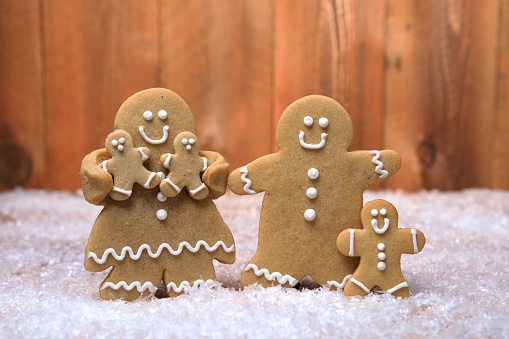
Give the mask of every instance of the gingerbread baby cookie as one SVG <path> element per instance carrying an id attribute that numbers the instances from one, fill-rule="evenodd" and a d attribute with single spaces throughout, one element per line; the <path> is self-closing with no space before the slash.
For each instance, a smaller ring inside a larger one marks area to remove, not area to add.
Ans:
<path id="1" fill-rule="evenodd" d="M 401 254 L 416 254 L 424 248 L 426 241 L 423 233 L 416 229 L 398 229 L 398 213 L 394 206 L 385 200 L 375 200 L 366 204 L 361 213 L 363 229 L 351 229 L 345 230 L 337 237 L 337 247 L 342 254 L 351 257 L 360 257 L 360 264 L 344 288 L 344 292 L 346 296 L 361 295 L 367 295 L 376 285 L 382 290 L 395 296 L 404 298 L 409 296 L 409 289 L 401 270 Z"/>
<path id="2" fill-rule="evenodd" d="M 93 204 L 104 206 L 91 231 L 85 251 L 85 269 L 94 273 L 112 268 L 98 290 L 102 299 L 119 299 L 130 300 L 154 294 L 162 282 L 169 296 L 180 295 L 187 287 L 211 284 L 216 278 L 212 260 L 232 264 L 235 260 L 235 248 L 232 234 L 220 215 L 213 201 L 225 193 L 229 166 L 220 154 L 201 150 L 197 153 L 202 159 L 207 158 L 207 166 L 201 178 L 209 192 L 200 200 L 195 200 L 186 190 L 170 199 L 160 191 L 159 186 L 134 184 L 129 199 L 120 201 L 113 199 L 110 194 L 118 179 L 118 174 L 112 176 L 110 162 L 115 159 L 104 149 L 99 149 L 84 157 L 81 168 L 82 185 L 85 199 Z M 155 88 L 142 91 L 133 95 L 122 104 L 115 118 L 115 138 L 108 144 L 118 149 L 121 144 L 116 132 L 125 131 L 123 149 L 125 153 L 132 138 L 133 152 L 140 148 L 147 158 L 144 162 L 147 171 L 162 179 L 167 177 L 168 171 L 160 161 L 162 154 L 176 154 L 173 142 L 176 136 L 186 130 L 196 136 L 196 127 L 193 115 L 184 100 L 172 91 L 160 88 Z M 106 159 L 107 172 L 101 166 Z M 117 140 L 117 146 L 113 146 L 113 140 Z"/>
<path id="3" fill-rule="evenodd" d="M 185 186 L 190 196 L 195 199 L 200 200 L 208 196 L 209 191 L 207 187 L 201 180 L 200 175 L 207 167 L 207 158 L 203 157 L 199 155 L 200 145 L 198 138 L 193 133 L 185 131 L 177 135 L 173 143 L 175 154 L 163 154 L 160 159 L 162 165 L 170 171 L 168 176 L 160 183 L 160 189 L 163 194 L 168 197 L 173 197 L 179 194 Z"/>
<path id="4" fill-rule="evenodd" d="M 105 171 L 113 176 L 113 187 L 110 193 L 111 198 L 119 201 L 127 199 L 131 196 L 134 183 L 137 183 L 146 188 L 152 188 L 158 185 L 161 179 L 159 175 L 155 172 L 150 172 L 143 166 L 143 162 L 150 156 L 149 148 L 143 147 L 134 148 L 131 136 L 125 130 L 116 130 L 107 137 L 105 144 L 106 149 L 111 157 L 111 159 L 103 161 L 100 165 Z"/>
<path id="5" fill-rule="evenodd" d="M 347 277 L 353 273 L 358 263 L 358 258 L 345 257 L 337 251 L 335 241 L 339 233 L 349 227 L 361 228 L 360 212 L 363 204 L 363 191 L 368 187 L 396 173 L 400 167 L 400 157 L 394 150 L 348 152 L 353 138 L 353 126 L 349 115 L 339 103 L 328 97 L 313 95 L 298 100 L 290 105 L 284 112 L 279 121 L 276 133 L 276 141 L 279 149 L 277 153 L 264 156 L 232 172 L 228 180 L 228 186 L 235 194 L 251 194 L 265 192 L 260 219 L 257 251 L 240 278 L 244 287 L 258 282 L 264 286 L 280 284 L 286 287 L 294 286 L 308 275 L 320 285 L 335 288 L 343 287 Z"/>

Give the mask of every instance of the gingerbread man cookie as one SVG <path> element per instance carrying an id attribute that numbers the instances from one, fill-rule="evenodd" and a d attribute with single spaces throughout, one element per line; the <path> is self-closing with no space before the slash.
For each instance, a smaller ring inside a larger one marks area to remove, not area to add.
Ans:
<path id="1" fill-rule="evenodd" d="M 416 229 L 398 229 L 398 213 L 394 206 L 385 200 L 375 200 L 366 204 L 361 213 L 363 230 L 353 229 L 344 230 L 337 238 L 337 247 L 342 254 L 351 257 L 360 257 L 360 264 L 344 288 L 344 293 L 348 296 L 368 294 L 375 286 L 395 296 L 404 298 L 409 296 L 409 289 L 401 270 L 401 254 L 416 254 L 424 248 L 426 241 L 423 233 Z"/>
<path id="2" fill-rule="evenodd" d="M 232 172 L 228 180 L 228 186 L 235 194 L 251 194 L 265 192 L 260 219 L 258 246 L 256 253 L 242 274 L 243 286 L 259 283 L 265 286 L 280 284 L 287 287 L 294 286 L 307 275 L 319 284 L 333 288 L 342 288 L 349 275 L 353 273 L 358 263 L 358 259 L 344 256 L 337 251 L 335 240 L 340 232 L 349 227 L 361 228 L 360 213 L 363 203 L 363 191 L 368 187 L 396 173 L 400 167 L 400 157 L 394 150 L 348 152 L 353 138 L 353 126 L 349 115 L 339 103 L 328 97 L 313 95 L 298 100 L 289 106 L 282 115 L 277 126 L 276 139 L 279 151 L 262 157 Z"/>
<path id="3" fill-rule="evenodd" d="M 158 185 L 161 179 L 159 175 L 155 172 L 150 172 L 143 166 L 143 162 L 150 156 L 149 148 L 143 147 L 134 148 L 131 136 L 125 130 L 116 130 L 107 137 L 105 144 L 106 149 L 112 158 L 108 160 L 104 160 L 100 165 L 105 171 L 113 176 L 114 183 L 110 196 L 114 199 L 120 201 L 127 199 L 131 196 L 134 183 L 137 183 L 148 189 L 153 188 Z"/>
<path id="4" fill-rule="evenodd" d="M 184 187 L 186 187 L 191 197 L 195 199 L 200 200 L 208 196 L 209 191 L 207 187 L 201 180 L 200 173 L 206 170 L 207 166 L 207 158 L 203 157 L 199 155 L 200 145 L 198 138 L 193 133 L 185 131 L 177 135 L 173 143 L 175 154 L 163 154 L 160 159 L 162 165 L 170 171 L 169 175 L 160 183 L 160 189 L 163 194 L 168 197 L 173 197 L 179 194 Z"/>
<path id="5" fill-rule="evenodd" d="M 108 173 L 100 165 L 111 157 L 106 149 L 99 149 L 84 157 L 81 168 L 82 185 L 85 199 L 93 204 L 104 206 L 91 231 L 85 251 L 84 269 L 93 272 L 99 272 L 111 267 L 111 271 L 99 287 L 99 294 L 104 299 L 118 299 L 133 300 L 142 296 L 154 295 L 162 282 L 169 296 L 179 295 L 191 286 L 209 285 L 216 280 L 213 263 L 214 258 L 222 263 L 232 264 L 235 260 L 235 248 L 232 234 L 220 215 L 213 201 L 225 193 L 229 166 L 219 153 L 200 150 L 199 156 L 206 158 L 208 166 L 201 176 L 208 189 L 208 195 L 200 200 L 193 199 L 189 194 L 180 194 L 170 199 L 160 192 L 159 185 L 151 189 L 140 185 L 134 185 L 130 199 L 118 201 L 111 198 L 109 194 L 113 187 L 113 179 L 107 162 Z M 124 130 L 131 136 L 134 147 L 140 147 L 149 158 L 143 163 L 149 171 L 158 173 L 160 178 L 165 178 L 169 172 L 160 162 L 161 155 L 174 152 L 173 140 L 180 133 L 186 131 L 196 134 L 194 117 L 184 100 L 174 92 L 160 87 L 139 92 L 127 99 L 118 110 L 113 128 Z"/>

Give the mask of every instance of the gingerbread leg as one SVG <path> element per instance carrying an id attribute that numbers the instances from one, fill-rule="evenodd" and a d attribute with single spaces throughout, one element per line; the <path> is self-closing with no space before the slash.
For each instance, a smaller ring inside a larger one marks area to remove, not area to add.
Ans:
<path id="1" fill-rule="evenodd" d="M 144 171 L 146 173 L 143 173 L 137 182 L 145 188 L 150 189 L 155 187 L 160 183 L 161 179 L 160 177 L 156 172 Z"/>
<path id="2" fill-rule="evenodd" d="M 285 273 L 283 274 L 274 270 L 272 272 L 270 269 L 263 267 L 259 267 L 253 261 L 247 265 L 244 271 L 241 276 L 241 282 L 244 287 L 252 285 L 259 284 L 265 288 L 273 286 L 281 285 L 282 287 L 291 288 L 297 285 L 300 281 L 299 277 L 294 277 L 290 275 Z"/>
<path id="3" fill-rule="evenodd" d="M 165 196 L 170 197 L 174 197 L 178 195 L 181 191 L 182 187 L 171 181 L 170 178 L 166 178 L 161 181 L 160 186 L 160 190 Z"/>
<path id="4" fill-rule="evenodd" d="M 352 277 L 346 284 L 344 288 L 344 292 L 345 296 L 363 296 L 367 295 L 370 291 L 368 287 L 366 287 L 363 283 Z"/>
<path id="5" fill-rule="evenodd" d="M 209 190 L 207 186 L 203 183 L 202 182 L 199 186 L 195 187 L 188 187 L 188 190 L 191 197 L 197 200 L 199 200 L 203 199 L 207 197 L 209 193 Z"/>
<path id="6" fill-rule="evenodd" d="M 407 282 L 406 281 L 393 287 L 386 291 L 395 297 L 398 297 L 405 298 L 409 297 L 409 290 Z"/>
<path id="7" fill-rule="evenodd" d="M 114 200 L 121 201 L 128 199 L 131 196 L 132 192 L 132 186 L 131 189 L 120 188 L 120 187 L 115 186 L 112 188 L 112 192 L 111 190 L 110 195 Z"/>

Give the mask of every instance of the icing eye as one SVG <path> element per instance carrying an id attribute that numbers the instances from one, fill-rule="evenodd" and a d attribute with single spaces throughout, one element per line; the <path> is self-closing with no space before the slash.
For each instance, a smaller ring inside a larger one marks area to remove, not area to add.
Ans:
<path id="1" fill-rule="evenodd" d="M 184 138 L 182 140 L 182 144 L 187 145 L 188 143 L 188 139 Z"/>
<path id="2" fill-rule="evenodd" d="M 187 145 L 186 148 L 188 151 L 191 150 L 191 145 Z"/>
<path id="3" fill-rule="evenodd" d="M 304 119 L 304 124 L 307 126 L 311 126 L 313 123 L 313 118 L 309 116 L 306 116 Z"/>
<path id="4" fill-rule="evenodd" d="M 385 209 L 381 209 L 380 212 L 381 215 L 385 216 L 387 214 L 387 210 Z"/>
<path id="5" fill-rule="evenodd" d="M 150 111 L 145 111 L 143 114 L 144 119 L 148 121 L 150 121 L 153 117 L 152 112 Z"/>
<path id="6" fill-rule="evenodd" d="M 320 118 L 319 121 L 319 125 L 323 128 L 327 127 L 329 123 L 328 119 L 326 118 Z"/>
<path id="7" fill-rule="evenodd" d="M 371 212 L 372 216 L 376 217 L 378 214 L 378 210 L 377 209 L 373 209 Z"/>
<path id="8" fill-rule="evenodd" d="M 164 110 L 160 110 L 158 113 L 158 117 L 161 119 L 166 119 L 168 115 L 166 111 Z"/>
<path id="9" fill-rule="evenodd" d="M 112 140 L 111 143 L 112 146 L 116 147 L 118 144 L 117 140 Z"/>
<path id="10" fill-rule="evenodd" d="M 120 144 L 122 144 L 126 141 L 125 140 L 124 138 L 120 138 L 119 141 Z"/>
<path id="11" fill-rule="evenodd" d="M 191 138 L 189 140 L 189 144 L 193 145 L 195 143 L 195 139 Z"/>

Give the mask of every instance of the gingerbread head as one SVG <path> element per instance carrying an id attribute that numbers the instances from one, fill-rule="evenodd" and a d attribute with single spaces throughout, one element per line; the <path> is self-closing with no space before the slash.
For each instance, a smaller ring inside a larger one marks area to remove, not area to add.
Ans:
<path id="1" fill-rule="evenodd" d="M 186 131 L 177 135 L 173 143 L 174 150 L 175 154 L 189 155 L 194 156 L 198 156 L 200 149 L 200 144 L 198 139 L 195 134 L 190 132 Z"/>

